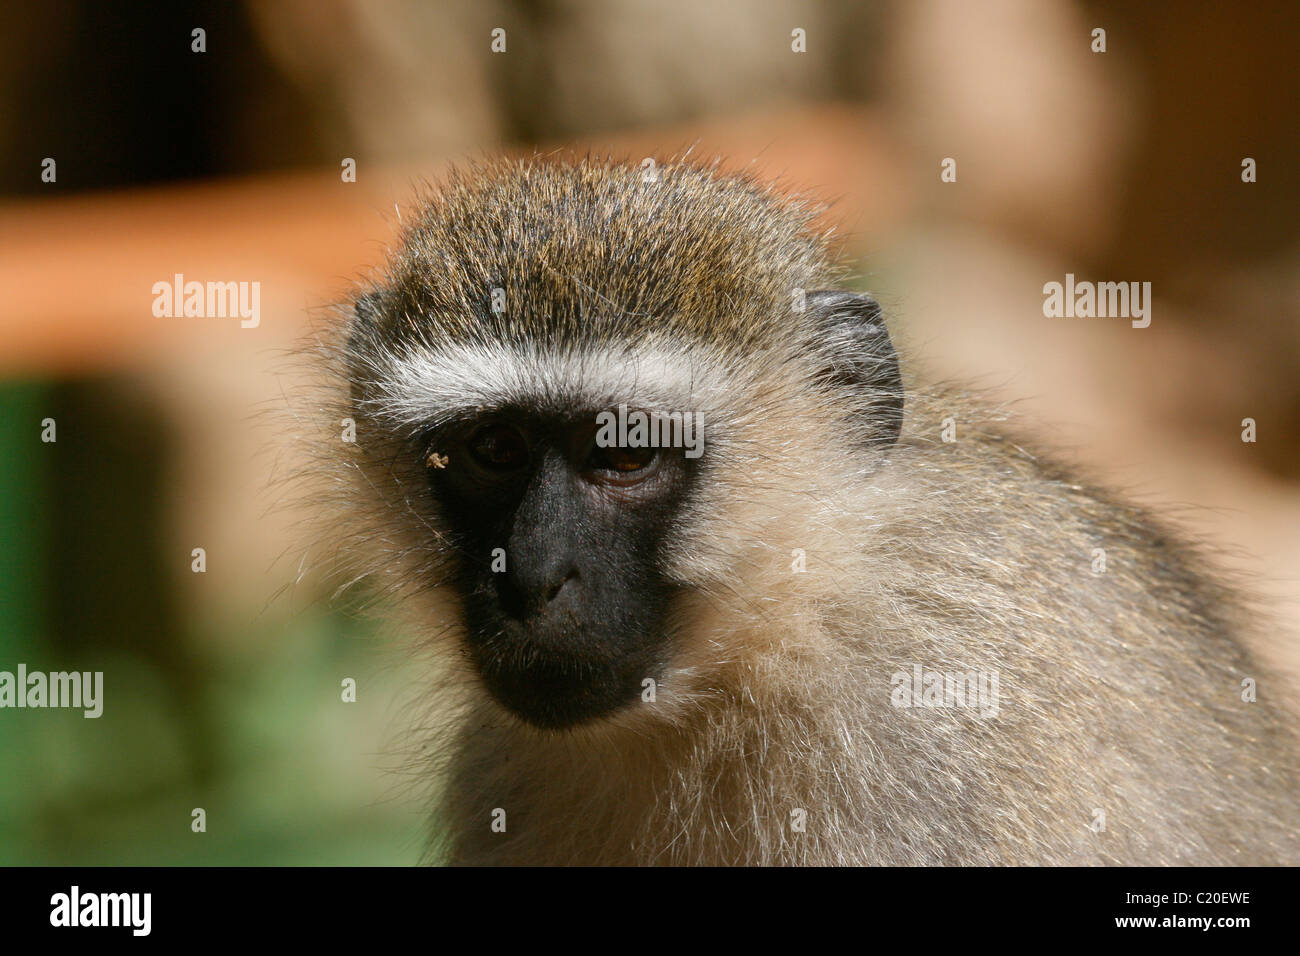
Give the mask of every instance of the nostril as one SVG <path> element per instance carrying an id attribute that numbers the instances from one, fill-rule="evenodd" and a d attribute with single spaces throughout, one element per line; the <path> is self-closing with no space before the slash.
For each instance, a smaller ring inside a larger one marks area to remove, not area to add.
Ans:
<path id="1" fill-rule="evenodd" d="M 577 577 L 577 570 L 570 570 L 566 576 L 549 590 L 546 596 L 547 603 L 554 601 L 561 591 L 569 581 Z"/>

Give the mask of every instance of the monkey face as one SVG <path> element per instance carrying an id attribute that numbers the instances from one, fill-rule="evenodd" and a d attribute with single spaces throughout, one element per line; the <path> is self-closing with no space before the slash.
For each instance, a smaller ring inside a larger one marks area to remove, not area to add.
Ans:
<path id="1" fill-rule="evenodd" d="M 657 678 L 663 668 L 668 640 L 663 621 L 673 590 L 657 568 L 662 535 L 687 491 L 693 465 L 678 448 L 610 446 L 598 442 L 594 415 L 542 417 L 508 409 L 441 428 L 431 441 L 429 477 L 457 548 L 469 655 L 489 692 L 514 714 L 539 727 L 564 728 L 595 719 L 637 699 L 646 677 Z"/>
<path id="2" fill-rule="evenodd" d="M 811 228 L 816 211 L 747 182 L 676 164 L 650 185 L 637 168 L 599 163 L 505 163 L 432 196 L 409 227 L 382 283 L 357 296 L 338 363 L 348 382 L 364 490 L 388 504 L 376 545 L 391 562 L 394 580 L 417 589 L 453 584 L 464 619 L 467 650 L 487 690 L 504 706 L 533 725 L 560 728 L 598 719 L 636 699 L 647 677 L 700 672 L 701 639 L 670 647 L 668 620 L 686 625 L 701 603 L 679 591 L 710 597 L 729 588 L 735 567 L 769 558 L 777 539 L 764 531 L 818 492 L 799 455 L 857 474 L 856 455 L 890 445 L 898 438 L 903 398 L 898 364 L 877 304 L 866 295 L 826 290 L 839 275 L 823 242 Z M 709 450 L 670 442 L 614 449 L 597 440 L 599 414 L 627 405 L 679 416 L 683 440 L 687 410 L 710 423 Z M 831 456 L 817 436 L 842 442 Z"/>

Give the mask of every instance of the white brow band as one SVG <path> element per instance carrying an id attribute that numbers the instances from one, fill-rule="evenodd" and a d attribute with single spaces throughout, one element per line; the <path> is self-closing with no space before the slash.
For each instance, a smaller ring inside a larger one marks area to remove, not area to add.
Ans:
<path id="1" fill-rule="evenodd" d="M 716 407 L 733 388 L 727 371 L 720 363 L 683 350 L 621 348 L 614 350 L 588 347 L 579 351 L 553 352 L 499 343 L 454 344 L 436 350 L 425 348 L 387 359 L 379 395 L 366 401 L 379 413 L 399 423 L 413 425 L 446 420 L 464 412 L 494 408 L 516 403 L 562 410 L 583 407 L 601 409 L 625 403 L 631 406 L 685 410 Z"/>

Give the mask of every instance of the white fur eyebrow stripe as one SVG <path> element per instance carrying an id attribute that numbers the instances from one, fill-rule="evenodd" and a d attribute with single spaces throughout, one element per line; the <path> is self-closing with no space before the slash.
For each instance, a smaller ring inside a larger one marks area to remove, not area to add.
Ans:
<path id="1" fill-rule="evenodd" d="M 709 360 L 697 353 L 651 348 L 586 349 L 566 352 L 539 351 L 534 347 L 515 348 L 501 343 L 454 344 L 440 349 L 422 348 L 387 360 L 380 394 L 370 400 L 381 415 L 411 426 L 445 420 L 467 411 L 480 411 L 515 403 L 566 410 L 576 407 L 607 408 L 623 403 L 643 407 L 687 410 L 716 407 L 734 387 L 730 373 L 716 360 Z"/>

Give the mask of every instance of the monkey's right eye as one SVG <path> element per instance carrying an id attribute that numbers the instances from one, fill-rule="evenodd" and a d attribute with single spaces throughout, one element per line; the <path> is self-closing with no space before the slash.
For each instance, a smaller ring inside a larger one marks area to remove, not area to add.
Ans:
<path id="1" fill-rule="evenodd" d="M 527 463 L 529 456 L 528 444 L 521 432 L 510 426 L 498 423 L 484 426 L 475 431 L 471 436 L 468 443 L 469 452 L 480 466 L 495 471 L 508 471 L 517 470 Z"/>

